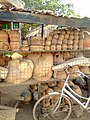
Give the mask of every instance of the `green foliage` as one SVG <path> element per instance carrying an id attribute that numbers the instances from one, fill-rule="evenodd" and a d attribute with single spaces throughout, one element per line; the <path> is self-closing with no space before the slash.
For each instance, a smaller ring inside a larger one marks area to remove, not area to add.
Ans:
<path id="1" fill-rule="evenodd" d="M 29 28 L 33 29 L 39 26 L 39 24 L 35 23 L 36 24 L 32 23 L 30 24 L 22 23 L 21 26 L 22 38 L 23 40 L 29 31 Z"/>
<path id="2" fill-rule="evenodd" d="M 73 15 L 74 16 L 79 16 L 75 13 L 74 8 L 72 4 L 63 4 L 62 1 L 64 0 L 22 0 L 24 1 L 26 6 L 24 6 L 28 9 L 35 10 L 51 10 L 59 14 L 66 15 L 64 16 L 69 16 Z"/>

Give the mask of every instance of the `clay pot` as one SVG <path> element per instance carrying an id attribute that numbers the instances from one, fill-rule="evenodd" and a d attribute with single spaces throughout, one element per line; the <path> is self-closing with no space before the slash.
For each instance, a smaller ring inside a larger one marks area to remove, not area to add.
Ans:
<path id="1" fill-rule="evenodd" d="M 50 50 L 50 46 L 46 46 L 45 44 L 45 50 Z"/>
<path id="2" fill-rule="evenodd" d="M 47 39 L 49 41 L 53 40 L 52 39 L 52 37 L 51 36 L 47 36 L 46 40 Z"/>
<path id="3" fill-rule="evenodd" d="M 10 46 L 8 42 L 0 42 L 0 50 L 10 50 Z"/>
<path id="4" fill-rule="evenodd" d="M 61 50 L 61 45 L 57 45 L 56 48 L 57 50 Z"/>
<path id="5" fill-rule="evenodd" d="M 1 30 L 0 33 L 0 41 L 3 42 L 8 42 L 8 32 L 4 30 Z"/>
<path id="6" fill-rule="evenodd" d="M 56 40 L 59 38 L 58 34 L 55 34 L 53 37 L 53 39 L 57 39 Z"/>
<path id="7" fill-rule="evenodd" d="M 20 48 L 20 42 L 10 42 L 11 50 L 19 50 Z"/>
<path id="8" fill-rule="evenodd" d="M 29 46 L 21 46 L 20 50 L 21 49 L 23 51 L 29 51 Z"/>
<path id="9" fill-rule="evenodd" d="M 18 30 L 12 30 L 9 32 L 10 42 L 19 42 L 20 40 L 20 34 Z"/>

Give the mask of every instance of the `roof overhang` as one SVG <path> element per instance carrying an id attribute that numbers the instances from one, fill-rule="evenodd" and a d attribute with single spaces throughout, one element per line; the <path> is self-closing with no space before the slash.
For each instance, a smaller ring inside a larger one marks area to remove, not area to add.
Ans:
<path id="1" fill-rule="evenodd" d="M 0 4 L 8 6 L 13 6 L 17 8 L 17 9 L 21 9 L 22 8 L 23 9 L 25 5 L 25 3 L 21 0 L 0 0 Z"/>

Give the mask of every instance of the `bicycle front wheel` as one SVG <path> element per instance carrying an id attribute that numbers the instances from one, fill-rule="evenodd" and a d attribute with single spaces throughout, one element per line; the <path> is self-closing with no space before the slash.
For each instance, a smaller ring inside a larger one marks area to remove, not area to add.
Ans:
<path id="1" fill-rule="evenodd" d="M 61 102 L 58 108 L 54 113 L 54 111 L 56 107 L 60 97 L 60 94 L 49 94 L 51 95 L 46 95 L 41 97 L 35 104 L 33 110 L 33 114 L 34 120 L 67 120 L 69 117 L 71 113 L 71 103 L 69 99 L 67 97 L 63 96 L 62 97 Z"/>

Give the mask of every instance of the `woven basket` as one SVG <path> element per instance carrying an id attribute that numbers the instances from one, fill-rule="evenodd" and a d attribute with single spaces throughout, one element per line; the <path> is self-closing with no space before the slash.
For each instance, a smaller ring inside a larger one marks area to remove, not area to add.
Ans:
<path id="1" fill-rule="evenodd" d="M 3 67 L 0 67 L 0 79 L 5 79 L 6 78 L 8 73 L 8 69 Z"/>
<path id="2" fill-rule="evenodd" d="M 0 50 L 10 50 L 10 46 L 8 42 L 0 42 Z"/>
<path id="3" fill-rule="evenodd" d="M 40 51 L 44 50 L 44 46 L 42 45 L 32 45 L 31 47 L 30 45 L 30 50 L 35 51 Z"/>
<path id="4" fill-rule="evenodd" d="M 31 59 L 33 62 L 35 67 L 34 68 L 33 77 L 35 80 L 42 81 L 46 81 L 50 79 L 52 75 L 52 72 L 51 67 L 53 64 L 53 57 L 51 53 L 32 53 L 28 55 L 27 58 Z"/>
<path id="5" fill-rule="evenodd" d="M 10 41 L 13 42 L 20 42 L 20 34 L 18 30 L 11 30 L 9 33 Z"/>
<path id="6" fill-rule="evenodd" d="M 21 45 L 20 50 L 25 51 L 29 51 L 29 46 L 22 46 Z"/>
<path id="7" fill-rule="evenodd" d="M 20 50 L 20 42 L 10 42 L 11 51 L 12 50 Z"/>
<path id="8" fill-rule="evenodd" d="M 8 42 L 8 32 L 4 30 L 1 30 L 0 33 L 0 42 Z"/>
<path id="9" fill-rule="evenodd" d="M 32 37 L 30 40 L 30 45 L 44 45 L 44 41 L 41 37 L 37 36 L 36 37 Z"/>

